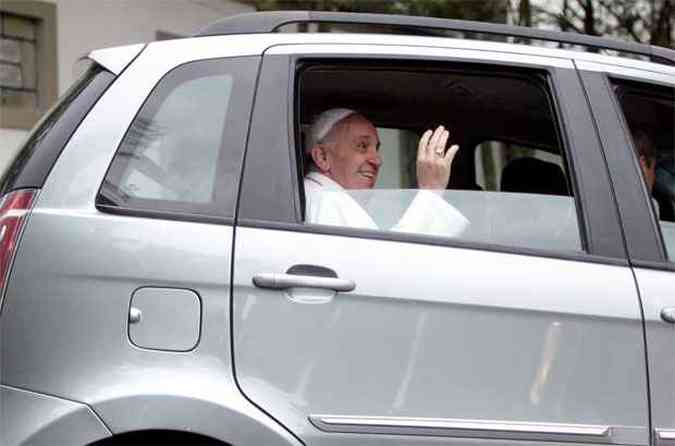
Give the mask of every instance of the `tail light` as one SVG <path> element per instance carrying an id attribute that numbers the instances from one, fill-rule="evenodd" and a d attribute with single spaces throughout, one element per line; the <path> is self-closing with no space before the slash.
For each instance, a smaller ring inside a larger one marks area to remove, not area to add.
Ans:
<path id="1" fill-rule="evenodd" d="M 34 198 L 37 194 L 37 190 L 31 189 L 25 189 L 7 193 L 0 201 L 0 300 L 3 296 L 12 262 L 16 249 L 19 237 L 27 216 L 33 204 Z"/>

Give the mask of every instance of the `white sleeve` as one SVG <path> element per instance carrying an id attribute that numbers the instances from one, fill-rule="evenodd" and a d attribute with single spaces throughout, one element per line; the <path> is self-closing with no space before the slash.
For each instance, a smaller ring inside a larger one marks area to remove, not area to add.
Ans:
<path id="1" fill-rule="evenodd" d="M 337 226 L 367 229 L 379 229 L 372 219 L 358 203 L 344 191 L 321 188 L 308 187 L 306 190 L 306 209 L 305 222 L 310 223 Z"/>
<path id="2" fill-rule="evenodd" d="M 456 237 L 462 234 L 471 223 L 457 209 L 448 203 L 441 197 L 432 191 L 420 190 L 416 195 L 412 202 L 398 223 L 392 230 L 396 231 L 448 237 Z"/>

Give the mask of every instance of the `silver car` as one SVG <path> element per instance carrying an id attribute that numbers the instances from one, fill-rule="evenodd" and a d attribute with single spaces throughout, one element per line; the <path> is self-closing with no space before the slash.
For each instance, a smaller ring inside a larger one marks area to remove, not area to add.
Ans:
<path id="1" fill-rule="evenodd" d="M 408 445 L 466 445 L 601 444 L 643 446 L 675 446 L 675 203 L 674 165 L 675 51 L 599 38 L 506 26 L 425 18 L 331 13 L 283 12 L 239 16 L 218 22 L 196 37 L 93 51 L 90 68 L 34 130 L 2 180 L 0 213 L 1 357 L 0 445 L 21 445 Z M 382 163 L 375 189 L 339 191 L 373 218 L 372 228 L 306 222 L 303 177 L 310 169 L 303 145 L 314 116 L 335 106 L 358 110 L 377 127 Z M 431 193 L 469 220 L 465 232 L 396 230 L 396 223 L 421 192 L 416 189 L 415 148 L 424 129 L 444 123 L 459 146 L 448 188 Z M 332 23 L 332 33 L 290 32 L 296 23 Z"/>

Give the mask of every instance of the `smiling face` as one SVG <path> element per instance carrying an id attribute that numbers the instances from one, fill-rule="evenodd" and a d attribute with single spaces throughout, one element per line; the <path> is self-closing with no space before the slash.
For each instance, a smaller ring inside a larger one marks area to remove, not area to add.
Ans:
<path id="1" fill-rule="evenodd" d="M 372 123 L 362 116 L 355 114 L 346 118 L 337 124 L 325 138 L 325 142 L 316 146 L 312 153 L 315 163 L 321 172 L 335 181 L 346 189 L 371 189 L 375 184 L 382 161 L 379 152 L 380 141 L 376 130 Z"/>

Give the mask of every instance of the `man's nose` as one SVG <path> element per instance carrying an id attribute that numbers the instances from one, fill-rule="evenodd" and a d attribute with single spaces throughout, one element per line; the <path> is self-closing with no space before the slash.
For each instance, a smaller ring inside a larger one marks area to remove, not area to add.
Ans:
<path id="1" fill-rule="evenodd" d="M 380 151 L 375 151 L 371 156 L 369 159 L 369 163 L 370 162 L 377 167 L 379 167 L 382 163 L 382 158 L 379 152 Z"/>

